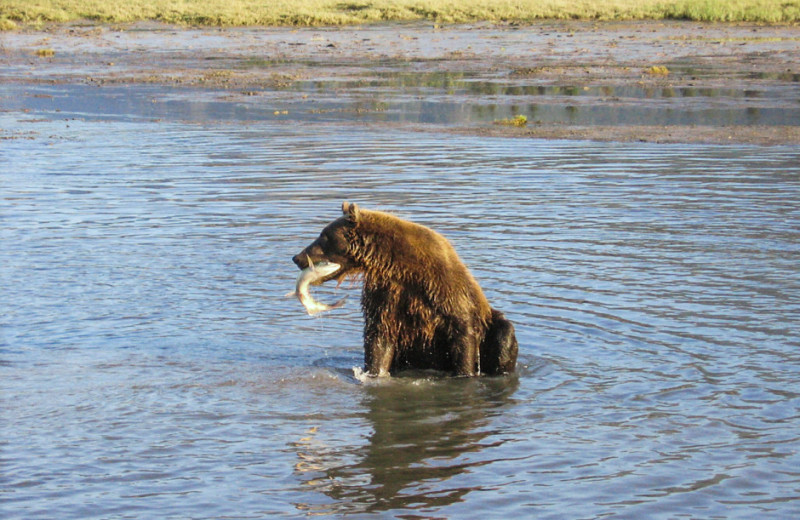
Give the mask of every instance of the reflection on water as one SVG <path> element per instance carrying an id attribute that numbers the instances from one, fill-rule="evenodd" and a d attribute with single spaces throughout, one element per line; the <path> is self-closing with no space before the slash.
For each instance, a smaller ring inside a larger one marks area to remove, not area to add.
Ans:
<path id="1" fill-rule="evenodd" d="M 100 89 L 108 98 L 93 108 L 79 87 L 37 89 L 64 103 L 64 112 L 50 111 L 47 97 L 25 98 L 31 112 L 0 112 L 4 133 L 0 197 L 0 435 L 4 518 L 249 517 L 362 514 L 401 517 L 672 518 L 792 518 L 800 514 L 800 405 L 797 325 L 800 314 L 800 155 L 795 147 L 740 147 L 602 143 L 475 138 L 323 124 L 307 125 L 258 120 L 248 106 L 207 100 L 149 103 L 153 90 Z M 357 287 L 317 288 L 323 302 L 349 295 L 346 307 L 319 318 L 308 317 L 295 299 L 284 297 L 297 275 L 289 257 L 336 215 L 344 198 L 408 217 L 444 232 L 480 281 L 492 303 L 516 323 L 521 350 L 519 375 L 500 379 L 447 379 L 424 375 L 362 384 L 352 373 L 363 361 Z"/>
<path id="2" fill-rule="evenodd" d="M 531 123 L 587 125 L 696 125 L 711 126 L 744 125 L 793 126 L 800 118 L 797 87 L 784 84 L 761 89 L 675 87 L 632 83 L 625 85 L 543 85 L 529 79 L 502 78 L 489 80 L 464 73 L 393 73 L 351 80 L 286 81 L 257 90 L 216 92 L 189 88 L 139 87 L 132 91 L 128 86 L 97 87 L 82 85 L 7 87 L 3 102 L 11 108 L 40 111 L 64 118 L 138 119 L 258 121 L 273 120 L 298 122 L 304 124 L 347 121 L 404 123 L 418 125 L 477 125 L 524 114 Z"/>
<path id="3" fill-rule="evenodd" d="M 483 454 L 490 448 L 500 448 L 505 440 L 487 440 L 492 434 L 491 417 L 500 415 L 518 386 L 517 377 L 476 380 L 463 379 L 455 380 L 429 379 L 423 374 L 411 374 L 394 381 L 381 381 L 367 384 L 362 402 L 364 418 L 371 429 L 365 444 L 355 447 L 352 454 L 333 449 L 316 438 L 320 431 L 315 427 L 308 431 L 309 436 L 294 444 L 299 461 L 296 467 L 301 476 L 303 486 L 325 494 L 333 501 L 329 504 L 298 504 L 299 510 L 317 513 L 376 513 L 389 510 L 442 508 L 464 500 L 469 493 L 491 485 L 472 482 L 462 477 L 477 467 L 492 463 Z"/>

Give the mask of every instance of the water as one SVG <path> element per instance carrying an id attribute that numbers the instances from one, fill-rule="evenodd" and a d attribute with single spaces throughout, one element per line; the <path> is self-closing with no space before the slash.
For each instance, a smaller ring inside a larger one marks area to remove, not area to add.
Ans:
<path id="1" fill-rule="evenodd" d="M 796 147 L 705 146 L 492 139 L 329 123 L 303 124 L 164 109 L 156 118 L 124 105 L 57 112 L 45 107 L 0 113 L 0 198 L 0 332 L 0 506 L 3 518 L 241 518 L 333 516 L 428 518 L 792 518 L 800 514 L 800 268 L 800 154 Z M 298 272 L 289 259 L 338 214 L 342 199 L 390 211 L 436 228 L 450 238 L 493 302 L 516 324 L 521 350 L 519 374 L 508 378 L 452 379 L 426 374 L 363 383 L 355 375 L 363 356 L 357 287 L 315 289 L 315 296 L 328 303 L 348 294 L 346 307 L 312 319 L 295 299 L 285 298 Z"/>
<path id="2" fill-rule="evenodd" d="M 8 108 L 33 111 L 57 118 L 148 119 L 176 119 L 196 121 L 288 121 L 312 124 L 352 121 L 414 125 L 478 126 L 523 114 L 532 125 L 605 125 L 613 127 L 631 125 L 708 126 L 755 125 L 774 127 L 794 126 L 800 118 L 799 88 L 792 82 L 750 89 L 677 87 L 632 85 L 618 86 L 541 85 L 529 78 L 486 78 L 463 73 L 391 73 L 377 74 L 374 79 L 299 81 L 265 90 L 209 90 L 186 87 L 167 89 L 161 86 L 105 86 L 101 88 L 79 84 L 35 85 L 6 85 L 3 102 Z"/>

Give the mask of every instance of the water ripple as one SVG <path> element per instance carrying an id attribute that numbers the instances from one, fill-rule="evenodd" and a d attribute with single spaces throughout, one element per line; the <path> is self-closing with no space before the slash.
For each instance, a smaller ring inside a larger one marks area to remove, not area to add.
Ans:
<path id="1" fill-rule="evenodd" d="M 800 514 L 798 351 L 800 224 L 800 158 L 795 148 L 720 147 L 485 139 L 322 125 L 302 128 L 275 123 L 214 124 L 54 120 L 38 124 L 42 138 L 3 143 L 0 327 L 0 433 L 6 518 L 96 518 L 144 516 L 205 518 L 360 514 L 461 517 L 522 515 L 540 518 L 791 517 Z M 297 275 L 289 259 L 336 216 L 343 199 L 390 211 L 436 228 L 450 238 L 493 302 L 515 322 L 521 346 L 520 374 L 504 379 L 452 380 L 426 374 L 362 385 L 351 371 L 362 363 L 358 288 L 317 288 L 322 299 L 350 296 L 345 309 L 320 318 L 306 317 L 295 300 L 283 297 Z M 0 114 L 2 127 L 18 126 L 11 115 Z"/>

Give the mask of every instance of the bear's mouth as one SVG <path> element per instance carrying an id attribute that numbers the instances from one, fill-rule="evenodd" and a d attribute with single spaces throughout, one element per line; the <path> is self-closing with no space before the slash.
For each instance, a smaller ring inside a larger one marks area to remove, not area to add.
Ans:
<path id="1" fill-rule="evenodd" d="M 337 287 L 339 286 L 346 276 L 346 273 L 343 267 L 339 266 L 337 270 L 312 282 L 312 285 L 320 285 L 332 280 L 337 279 Z"/>
<path id="2" fill-rule="evenodd" d="M 342 265 L 338 270 L 323 277 L 314 282 L 313 285 L 319 285 L 335 279 L 337 283 L 336 288 L 340 287 L 344 281 L 349 279 L 351 282 L 355 283 L 361 280 L 362 273 L 357 270 L 349 269 Z"/>
<path id="3" fill-rule="evenodd" d="M 315 258 L 305 253 L 301 253 L 292 258 L 294 262 L 301 270 L 313 265 L 319 266 L 333 264 L 338 264 L 338 269 L 313 280 L 309 285 L 317 286 L 321 285 L 332 280 L 336 280 L 338 288 L 346 278 L 357 279 L 361 271 L 348 262 L 340 260 L 338 261 L 330 260 L 324 257 Z"/>

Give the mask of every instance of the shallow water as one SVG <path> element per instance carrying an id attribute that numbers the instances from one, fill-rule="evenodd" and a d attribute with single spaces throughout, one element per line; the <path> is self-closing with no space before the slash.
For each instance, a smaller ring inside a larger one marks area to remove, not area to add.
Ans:
<path id="1" fill-rule="evenodd" d="M 794 126 L 800 118 L 797 87 L 791 83 L 749 89 L 676 87 L 631 85 L 619 86 L 542 85 L 532 78 L 487 78 L 463 73 L 400 73 L 393 71 L 370 78 L 288 82 L 285 87 L 260 90 L 216 90 L 185 87 L 166 89 L 162 86 L 88 86 L 84 84 L 29 85 L 6 85 L 2 103 L 6 108 L 44 113 L 50 117 L 128 120 L 159 119 L 190 121 L 278 121 L 308 124 L 354 122 L 381 124 L 404 124 L 412 127 L 449 126 L 475 127 L 523 115 L 531 125 L 602 125 L 614 127 L 627 125 L 708 126 L 756 125 L 777 127 Z"/>
<path id="2" fill-rule="evenodd" d="M 790 518 L 800 514 L 800 340 L 800 153 L 797 148 L 600 143 L 476 138 L 323 123 L 307 125 L 253 118 L 220 105 L 218 115 L 198 103 L 159 104 L 159 114 L 141 113 L 147 90 L 138 86 L 112 108 L 34 108 L 2 111 L 0 247 L 0 485 L 4 518 L 253 518 L 323 514 L 396 517 L 677 518 Z M 521 347 L 520 374 L 509 378 L 451 379 L 425 374 L 364 383 L 355 376 L 362 360 L 358 287 L 314 289 L 322 302 L 348 295 L 346 307 L 312 319 L 295 299 L 285 298 L 298 272 L 289 259 L 334 218 L 343 199 L 394 212 L 433 227 L 448 236 L 496 306 L 515 322 Z M 76 100 L 60 85 L 48 94 Z"/>

